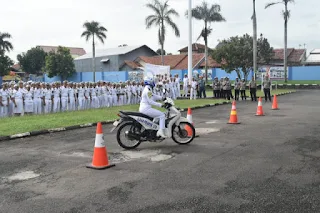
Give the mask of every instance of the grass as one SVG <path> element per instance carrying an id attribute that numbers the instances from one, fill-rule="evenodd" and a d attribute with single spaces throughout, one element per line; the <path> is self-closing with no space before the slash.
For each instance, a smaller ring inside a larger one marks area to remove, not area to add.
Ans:
<path id="1" fill-rule="evenodd" d="M 103 121 L 113 120 L 117 118 L 117 115 L 120 110 L 127 111 L 138 111 L 139 105 L 130 105 L 126 106 L 108 108 L 95 109 L 80 111 L 65 112 L 61 113 L 41 115 L 36 115 L 17 117 L 4 118 L 0 119 L 0 136 L 4 136 L 21 133 L 40 130 L 56 128 L 64 127 L 83 124 L 96 122 Z M 196 100 L 176 100 L 175 105 L 180 108 L 194 107 L 222 102 L 225 100 L 201 99 Z"/>

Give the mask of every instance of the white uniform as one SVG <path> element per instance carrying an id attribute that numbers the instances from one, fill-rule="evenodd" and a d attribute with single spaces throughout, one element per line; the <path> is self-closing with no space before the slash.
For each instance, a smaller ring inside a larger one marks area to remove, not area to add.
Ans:
<path id="1" fill-rule="evenodd" d="M 190 100 L 195 99 L 196 99 L 197 93 L 196 86 L 197 88 L 197 81 L 192 81 L 191 83 L 191 87 Z"/>
<path id="2" fill-rule="evenodd" d="M 60 103 L 61 105 L 60 96 L 61 92 L 60 88 L 54 88 L 53 91 L 53 98 L 54 96 L 53 103 L 53 111 L 54 113 L 59 112 L 60 112 Z"/>
<path id="3" fill-rule="evenodd" d="M 152 105 L 159 107 L 163 106 L 162 105 L 161 103 L 158 103 L 153 100 L 160 99 L 162 98 L 152 93 L 152 89 L 151 87 L 147 85 L 144 89 L 142 93 L 140 105 L 139 110 L 139 112 L 147 115 L 153 118 L 159 118 L 159 123 L 160 129 L 165 129 L 165 114 L 162 112 L 158 110 L 152 108 Z"/>
<path id="4" fill-rule="evenodd" d="M 45 89 L 43 90 L 44 94 L 45 102 L 44 109 L 44 113 L 46 114 L 51 113 L 52 105 L 52 89 Z"/>
<path id="5" fill-rule="evenodd" d="M 18 114 L 23 112 L 23 89 L 18 88 L 20 89 L 16 90 L 14 90 L 13 93 L 12 98 L 14 98 L 15 102 L 16 105 L 14 106 L 13 111 L 14 114 Z"/>
<path id="6" fill-rule="evenodd" d="M 132 97 L 132 89 L 130 85 L 127 85 L 126 88 L 128 100 L 127 99 L 127 104 L 130 105 L 132 101 L 131 99 Z"/>
<path id="7" fill-rule="evenodd" d="M 102 96 L 101 100 L 102 100 L 101 106 L 104 107 L 108 107 L 108 93 L 107 88 L 106 86 L 102 86 L 101 88 Z"/>
<path id="8" fill-rule="evenodd" d="M 110 107 L 114 106 L 112 92 L 112 87 L 108 86 L 110 87 L 107 87 L 108 93 L 108 106 Z"/>
<path id="9" fill-rule="evenodd" d="M 178 78 L 177 77 L 175 81 L 176 87 L 176 97 L 181 97 L 180 84 L 180 79 Z"/>
<path id="10" fill-rule="evenodd" d="M 35 88 L 33 92 L 34 92 L 34 113 L 37 114 L 41 114 L 42 112 L 42 104 L 43 92 L 41 88 L 40 89 L 36 88 Z"/>
<path id="11" fill-rule="evenodd" d="M 9 102 L 8 103 L 9 94 L 8 90 L 1 89 L 0 91 L 0 95 L 2 98 L 2 105 L 4 105 L 0 107 L 0 116 L 2 117 L 6 117 L 8 116 Z"/>
<path id="12" fill-rule="evenodd" d="M 91 88 L 91 98 L 92 96 L 91 108 L 99 108 L 99 100 L 97 96 L 97 88 Z"/>
<path id="13" fill-rule="evenodd" d="M 85 93 L 85 109 L 89 109 L 91 105 L 91 101 L 90 96 L 91 92 L 90 94 L 91 88 L 87 88 L 86 86 L 85 90 L 84 95 Z"/>
<path id="14" fill-rule="evenodd" d="M 84 110 L 85 108 L 85 88 L 80 87 L 79 89 L 78 87 L 78 110 Z"/>
<path id="15" fill-rule="evenodd" d="M 74 111 L 76 108 L 75 92 L 75 89 L 71 88 L 70 87 L 68 91 L 69 95 L 69 100 L 68 107 L 68 111 Z"/>
<path id="16" fill-rule="evenodd" d="M 61 88 L 61 111 L 63 112 L 67 110 L 68 102 L 69 88 L 67 88 L 63 86 Z"/>
<path id="17" fill-rule="evenodd" d="M 29 91 L 26 90 L 24 94 L 24 112 L 27 113 L 32 113 L 34 112 L 34 108 L 33 93 L 31 90 Z"/>
<path id="18" fill-rule="evenodd" d="M 185 77 L 183 80 L 183 86 L 184 96 L 187 97 L 188 91 L 188 85 L 189 79 Z"/>

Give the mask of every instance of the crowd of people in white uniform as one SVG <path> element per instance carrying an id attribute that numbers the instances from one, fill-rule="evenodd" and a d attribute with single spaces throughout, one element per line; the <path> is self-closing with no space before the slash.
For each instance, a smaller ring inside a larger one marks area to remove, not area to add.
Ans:
<path id="1" fill-rule="evenodd" d="M 13 82 L 2 84 L 2 88 L 0 90 L 0 117 L 19 116 L 29 114 L 44 114 L 87 109 L 119 106 L 140 103 L 142 93 L 144 86 L 144 82 L 137 82 L 131 81 L 115 83 L 102 81 L 96 82 L 86 82 L 76 83 L 65 81 L 63 83 L 57 82 L 52 83 L 28 82 L 21 82 L 23 81 L 17 83 Z M 158 75 L 154 78 L 156 85 L 153 89 L 155 94 L 164 97 L 169 97 L 173 99 L 181 97 L 180 90 L 180 80 L 178 76 Z M 188 80 L 184 80 L 184 87 L 185 95 L 186 97 L 188 92 L 187 90 Z"/>

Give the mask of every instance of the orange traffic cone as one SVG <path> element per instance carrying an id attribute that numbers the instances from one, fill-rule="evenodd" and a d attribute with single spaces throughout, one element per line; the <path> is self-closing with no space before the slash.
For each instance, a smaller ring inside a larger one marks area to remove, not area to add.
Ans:
<path id="1" fill-rule="evenodd" d="M 264 114 L 262 106 L 262 99 L 263 98 L 259 97 L 258 105 L 257 109 L 256 116 L 264 116 Z"/>
<path id="2" fill-rule="evenodd" d="M 277 101 L 277 97 L 278 96 L 274 95 L 272 107 L 272 110 L 279 110 Z"/>
<path id="3" fill-rule="evenodd" d="M 97 125 L 95 143 L 94 152 L 93 156 L 92 163 L 86 166 L 87 168 L 98 169 L 98 170 L 103 169 L 109 168 L 115 166 L 115 164 L 109 164 L 109 163 L 106 146 L 105 145 L 101 122 L 100 121 Z"/>
<path id="4" fill-rule="evenodd" d="M 240 122 L 238 122 L 238 120 L 236 108 L 236 101 L 233 101 L 232 103 L 232 107 L 230 115 L 230 118 L 228 124 L 240 124 Z"/>
<path id="5" fill-rule="evenodd" d="M 192 112 L 191 108 L 188 108 L 187 117 L 188 121 L 194 126 L 192 116 Z M 186 126 L 185 129 L 188 133 L 188 137 L 192 137 L 193 136 L 193 132 L 191 128 L 188 126 Z"/>

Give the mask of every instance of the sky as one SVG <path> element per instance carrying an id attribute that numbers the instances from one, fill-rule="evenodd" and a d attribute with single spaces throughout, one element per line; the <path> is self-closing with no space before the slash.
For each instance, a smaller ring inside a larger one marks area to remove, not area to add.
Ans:
<path id="1" fill-rule="evenodd" d="M 14 46 L 14 50 L 8 54 L 15 62 L 18 54 L 38 45 L 82 47 L 88 52 L 92 52 L 92 44 L 80 36 L 83 31 L 83 22 L 95 20 L 108 29 L 106 44 L 97 43 L 97 49 L 113 48 L 121 44 L 134 45 L 140 45 L 145 44 L 156 51 L 159 47 L 157 35 L 157 28 L 145 29 L 145 17 L 153 13 L 144 5 L 152 0 L 44 0 L 10 0 L 1 2 L 2 9 L 0 15 L 0 32 L 9 32 L 12 36 L 11 42 Z M 306 46 L 308 53 L 313 49 L 320 48 L 320 15 L 318 11 L 320 0 L 295 0 L 294 4 L 289 5 L 291 15 L 288 26 L 288 47 L 299 48 L 299 45 Z M 215 47 L 220 40 L 230 37 L 247 33 L 252 35 L 252 0 L 206 0 L 210 3 L 216 3 L 221 5 L 221 12 L 227 21 L 222 23 L 211 23 L 213 31 L 209 39 L 209 47 Z M 284 44 L 284 23 L 282 13 L 284 5 L 280 4 L 264 10 L 265 4 L 273 0 L 256 0 L 256 4 L 258 27 L 258 35 L 263 34 L 274 48 L 282 48 Z M 168 28 L 164 48 L 168 53 L 177 54 L 178 50 L 188 45 L 188 21 L 185 15 L 188 5 L 188 0 L 169 0 L 169 5 L 177 10 L 181 17 L 172 19 L 178 25 L 181 34 L 180 38 L 175 37 L 173 31 Z M 193 42 L 195 42 L 203 27 L 203 22 L 193 19 Z M 204 0 L 192 0 L 193 7 L 199 5 Z M 198 43 L 205 43 L 201 38 Z"/>

